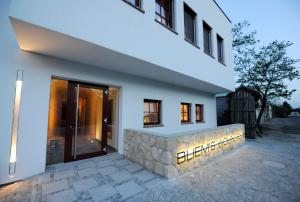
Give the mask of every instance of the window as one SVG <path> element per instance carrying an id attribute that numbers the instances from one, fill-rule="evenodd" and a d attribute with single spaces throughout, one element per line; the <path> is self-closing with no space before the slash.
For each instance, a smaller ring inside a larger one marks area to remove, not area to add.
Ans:
<path id="1" fill-rule="evenodd" d="M 190 118 L 191 114 L 190 112 L 191 110 L 191 104 L 187 103 L 181 103 L 181 122 L 184 123 L 189 123 L 191 120 L 191 116 Z"/>
<path id="2" fill-rule="evenodd" d="M 138 8 L 141 8 L 141 0 L 122 0 Z"/>
<path id="3" fill-rule="evenodd" d="M 196 122 L 203 122 L 203 105 L 199 104 L 196 104 L 195 106 L 196 110 L 195 108 L 196 116 Z"/>
<path id="4" fill-rule="evenodd" d="M 217 40 L 218 56 L 218 60 L 219 62 L 224 64 L 224 42 L 223 38 L 218 35 L 217 36 Z"/>
<path id="5" fill-rule="evenodd" d="M 212 46 L 211 35 L 212 29 L 207 23 L 203 22 L 203 29 L 204 45 L 204 52 L 210 55 L 212 55 Z"/>
<path id="6" fill-rule="evenodd" d="M 156 0 L 155 10 L 156 16 L 156 21 L 157 21 L 162 24 L 169 28 L 173 29 L 173 0 Z"/>
<path id="7" fill-rule="evenodd" d="M 144 125 L 157 125 L 161 123 L 160 117 L 161 107 L 161 101 L 156 100 L 152 100 L 146 99 L 144 101 Z"/>
<path id="8" fill-rule="evenodd" d="M 196 13 L 189 7 L 185 4 L 184 5 L 184 20 L 185 32 L 185 36 L 186 40 L 187 40 L 193 43 L 196 43 Z"/>

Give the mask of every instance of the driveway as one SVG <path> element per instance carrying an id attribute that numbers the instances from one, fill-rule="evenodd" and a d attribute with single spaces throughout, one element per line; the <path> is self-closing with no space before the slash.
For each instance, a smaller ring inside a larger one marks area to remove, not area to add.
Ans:
<path id="1" fill-rule="evenodd" d="M 225 156 L 205 165 L 194 171 L 174 179 L 168 180 L 153 174 L 118 154 L 111 155 L 68 164 L 57 165 L 47 168 L 47 172 L 41 175 L 0 188 L 0 201 L 85 201 L 134 201 L 138 202 L 145 201 L 231 201 L 300 201 L 300 119 L 291 119 L 277 119 L 264 123 L 265 129 L 265 137 L 254 140 L 247 140 L 244 146 Z"/>

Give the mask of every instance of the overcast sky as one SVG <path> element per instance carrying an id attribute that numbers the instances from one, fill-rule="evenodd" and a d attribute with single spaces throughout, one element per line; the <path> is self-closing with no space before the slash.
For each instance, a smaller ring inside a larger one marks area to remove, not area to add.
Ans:
<path id="1" fill-rule="evenodd" d="M 300 0 L 217 0 L 217 2 L 231 20 L 233 24 L 246 20 L 250 22 L 252 29 L 257 30 L 257 38 L 261 41 L 261 45 L 267 44 L 275 40 L 288 40 L 295 44 L 288 49 L 289 56 L 293 58 L 300 58 Z M 288 84 L 290 89 L 296 89 L 297 91 L 293 94 L 292 99 L 288 102 L 294 107 L 300 107 L 300 80 L 296 80 Z M 300 68 L 300 62 L 296 65 Z"/>

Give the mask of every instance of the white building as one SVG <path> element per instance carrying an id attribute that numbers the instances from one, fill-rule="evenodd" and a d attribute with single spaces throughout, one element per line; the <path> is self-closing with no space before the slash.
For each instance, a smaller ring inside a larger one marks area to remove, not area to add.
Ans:
<path id="1" fill-rule="evenodd" d="M 6 183 L 26 178 L 44 172 L 47 164 L 62 163 L 105 154 L 116 151 L 123 154 L 124 129 L 129 128 L 167 134 L 216 127 L 216 104 L 215 93 L 227 93 L 235 89 L 232 64 L 232 48 L 231 23 L 214 0 L 158 0 L 154 1 L 142 0 L 94 0 L 88 1 L 58 0 L 0 0 L 0 96 L 1 104 L 0 111 L 1 117 L 0 138 L 0 184 Z"/>

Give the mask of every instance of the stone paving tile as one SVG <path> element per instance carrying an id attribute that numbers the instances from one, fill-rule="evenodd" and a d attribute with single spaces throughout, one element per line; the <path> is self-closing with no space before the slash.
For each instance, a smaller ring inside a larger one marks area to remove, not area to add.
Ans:
<path id="1" fill-rule="evenodd" d="M 99 172 L 103 175 L 108 175 L 112 174 L 119 171 L 118 170 L 115 166 L 109 166 L 107 167 L 106 167 L 98 169 Z"/>
<path id="2" fill-rule="evenodd" d="M 139 180 L 143 182 L 145 182 L 156 177 L 156 175 L 155 175 L 149 171 L 145 170 L 138 172 L 134 174 L 134 178 L 135 177 Z"/>
<path id="3" fill-rule="evenodd" d="M 263 161 L 264 164 L 270 166 L 278 168 L 285 168 L 285 165 L 284 164 L 272 161 Z"/>
<path id="4" fill-rule="evenodd" d="M 124 167 L 125 169 L 132 173 L 142 170 L 143 168 L 140 164 L 134 163 L 132 163 Z"/>
<path id="5" fill-rule="evenodd" d="M 89 193 L 94 201 L 98 201 L 106 199 L 115 195 L 118 194 L 118 193 L 115 188 L 110 185 L 103 185 L 103 186 L 91 189 L 90 191 L 89 189 Z"/>
<path id="6" fill-rule="evenodd" d="M 143 191 L 143 188 L 134 182 L 132 181 L 125 183 L 115 187 L 118 192 L 119 192 L 123 199 L 126 199 L 135 195 L 138 193 Z"/>
<path id="7" fill-rule="evenodd" d="M 68 202 L 75 201 L 76 199 L 76 197 L 73 190 L 67 190 L 65 191 L 64 191 L 53 194 L 47 196 L 47 201 L 56 202 Z"/>
<path id="8" fill-rule="evenodd" d="M 95 165 L 93 161 L 90 160 L 85 162 L 81 163 L 83 162 L 78 162 L 77 167 L 79 168 L 77 169 L 82 169 L 94 167 Z"/>
<path id="9" fill-rule="evenodd" d="M 94 162 L 99 163 L 102 161 L 110 160 L 111 161 L 119 159 L 124 159 L 124 156 L 121 155 L 117 153 L 111 153 L 113 154 L 109 154 L 107 155 L 94 158 L 93 159 Z"/>
<path id="10" fill-rule="evenodd" d="M 115 183 L 114 180 L 108 175 L 103 176 L 100 174 L 99 174 L 94 177 L 94 178 L 100 186 L 105 184 L 114 185 L 112 186 L 116 185 L 116 181 Z"/>
<path id="11" fill-rule="evenodd" d="M 66 180 L 62 180 L 58 181 L 52 182 L 46 184 L 42 184 L 42 193 L 45 194 L 49 194 L 53 193 L 67 189 L 68 189 L 68 184 Z"/>
<path id="12" fill-rule="evenodd" d="M 93 202 L 93 201 L 89 193 L 87 192 L 89 191 L 84 191 L 82 192 L 74 192 L 76 193 L 77 201 L 80 202 L 85 202 L 90 201 L 88 202 Z"/>
<path id="13" fill-rule="evenodd" d="M 58 180 L 63 179 L 69 177 L 73 177 L 75 174 L 74 170 L 65 170 L 63 171 L 54 173 L 54 180 Z"/>
<path id="14" fill-rule="evenodd" d="M 44 173 L 44 174 L 37 176 L 33 177 L 32 180 L 33 178 L 32 182 L 32 185 L 41 184 L 49 183 L 51 180 L 51 174 L 49 173 Z"/>
<path id="15" fill-rule="evenodd" d="M 20 181 L 9 185 L 2 188 L 0 188 L 0 201 L 16 201 L 29 200 L 31 197 L 31 190 L 36 186 L 32 186 L 30 180 L 26 180 L 24 181 Z"/>
<path id="16" fill-rule="evenodd" d="M 78 173 L 81 178 L 87 177 L 93 175 L 95 175 L 99 172 L 94 168 L 84 168 L 86 169 L 79 170 Z"/>
<path id="17" fill-rule="evenodd" d="M 115 182 L 120 183 L 127 180 L 132 178 L 134 176 L 127 171 L 119 171 L 121 172 L 117 172 L 109 176 L 115 181 Z"/>
<path id="18" fill-rule="evenodd" d="M 211 198 L 207 198 L 203 196 L 193 192 L 186 192 L 188 191 L 183 188 L 174 186 L 163 187 L 159 186 L 153 189 L 153 190 L 140 193 L 135 195 L 127 201 L 134 202 L 139 202 L 143 201 L 144 202 L 149 201 L 154 202 L 196 202 L 201 201 L 210 202 L 215 201 Z"/>
<path id="19" fill-rule="evenodd" d="M 33 191 L 31 197 L 31 201 L 40 202 L 38 201 L 43 201 L 43 197 L 46 195 L 43 195 L 41 189 L 42 191 L 41 187 L 41 186 L 37 188 L 36 191 Z"/>
<path id="20" fill-rule="evenodd" d="M 77 165 L 73 162 L 69 163 L 64 164 L 64 163 L 53 165 L 47 167 L 46 170 L 59 172 L 67 170 L 74 169 L 76 166 Z"/>
<path id="21" fill-rule="evenodd" d="M 114 160 L 119 159 L 124 159 L 125 157 L 124 156 L 117 153 L 113 153 L 106 156 L 108 159 Z"/>
<path id="22" fill-rule="evenodd" d="M 119 160 L 115 162 L 115 165 L 119 167 L 123 167 L 133 162 L 130 162 L 130 161 L 126 159 L 121 159 L 123 160 Z"/>
<path id="23" fill-rule="evenodd" d="M 163 178 L 156 178 L 154 179 L 153 179 L 143 184 L 143 188 L 144 187 L 148 189 L 151 189 L 152 188 L 162 184 L 163 182 L 164 184 L 167 180 Z"/>
<path id="24" fill-rule="evenodd" d="M 97 162 L 97 166 L 100 168 L 110 166 L 114 164 L 113 161 L 108 159 L 108 160 L 101 161 Z"/>
<path id="25" fill-rule="evenodd" d="M 91 178 L 87 178 L 89 179 L 85 179 L 78 181 L 74 182 L 73 185 L 74 189 L 76 192 L 80 192 L 85 191 L 91 188 L 98 186 L 98 185 L 95 179 Z"/>

